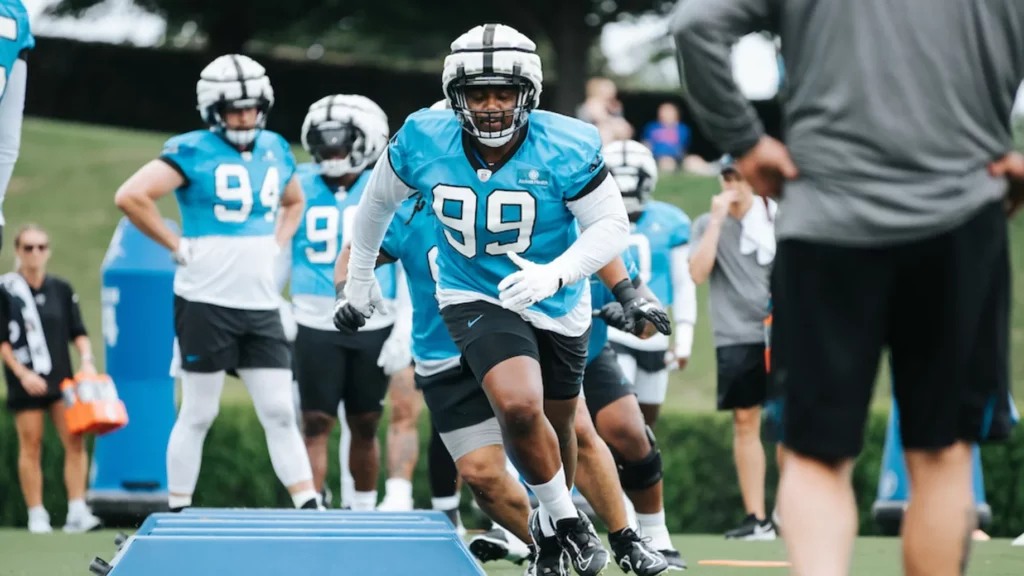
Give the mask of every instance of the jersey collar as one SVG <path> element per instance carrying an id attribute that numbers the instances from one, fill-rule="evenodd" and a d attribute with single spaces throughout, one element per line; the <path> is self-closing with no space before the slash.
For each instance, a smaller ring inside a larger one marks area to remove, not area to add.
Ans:
<path id="1" fill-rule="evenodd" d="M 477 146 L 468 132 L 464 130 L 462 132 L 462 144 L 463 150 L 468 161 L 474 170 L 488 170 L 493 174 L 502 168 L 516 154 L 528 137 L 528 132 L 530 124 L 528 121 L 519 131 L 518 138 L 510 149 L 496 162 L 490 166 L 486 165 L 481 159 L 477 151 Z"/>

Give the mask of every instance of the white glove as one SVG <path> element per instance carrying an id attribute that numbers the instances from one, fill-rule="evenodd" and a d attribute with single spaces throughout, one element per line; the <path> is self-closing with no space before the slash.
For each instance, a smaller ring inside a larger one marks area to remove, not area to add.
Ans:
<path id="1" fill-rule="evenodd" d="M 555 263 L 545 264 L 536 264 L 510 251 L 507 256 L 521 269 L 504 278 L 498 285 L 499 297 L 503 307 L 514 312 L 522 312 L 534 304 L 552 296 L 563 286 L 563 280 Z"/>
<path id="2" fill-rule="evenodd" d="M 371 273 L 368 278 L 348 277 L 344 289 L 345 300 L 336 302 L 335 313 L 346 303 L 357 312 L 365 318 L 369 318 L 375 311 L 386 316 L 388 312 L 384 304 L 381 290 L 375 275 Z"/>
<path id="3" fill-rule="evenodd" d="M 398 326 L 395 326 L 383 345 L 378 359 L 377 364 L 384 372 L 389 377 L 402 370 L 409 367 L 412 361 L 410 334 L 406 331 L 400 330 Z"/>
<path id="4" fill-rule="evenodd" d="M 186 266 L 191 261 L 192 257 L 191 245 L 189 239 L 182 237 L 179 240 L 178 248 L 171 256 L 173 261 L 180 266 Z"/>

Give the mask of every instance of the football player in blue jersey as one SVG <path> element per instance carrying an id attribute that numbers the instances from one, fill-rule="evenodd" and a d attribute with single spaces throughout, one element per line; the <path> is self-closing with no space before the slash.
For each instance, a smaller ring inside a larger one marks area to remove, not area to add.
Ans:
<path id="1" fill-rule="evenodd" d="M 382 300 L 373 272 L 379 247 L 393 215 L 413 189 L 422 192 L 438 220 L 437 294 L 445 322 L 465 362 L 484 389 L 499 418 L 511 456 L 541 504 L 532 524 L 536 535 L 556 536 L 568 551 L 578 574 L 597 574 L 609 557 L 583 514 L 574 507 L 569 489 L 575 473 L 576 445 L 573 422 L 585 364 L 591 312 L 586 278 L 620 254 L 626 246 L 628 221 L 620 194 L 601 157 L 601 140 L 594 126 L 561 115 L 536 110 L 542 87 L 542 68 L 534 42 L 508 26 L 487 23 L 456 38 L 444 66 L 442 85 L 453 112 L 424 110 L 411 115 L 389 144 L 386 162 L 378 162 L 360 204 L 346 284 L 341 289 L 336 307 L 340 325 L 359 327 Z"/>
<path id="2" fill-rule="evenodd" d="M 374 101 L 360 95 L 333 95 L 322 98 L 310 106 L 301 131 L 302 144 L 315 160 L 296 169 L 306 198 L 305 210 L 294 238 L 279 260 L 279 268 L 286 270 L 280 285 L 290 276 L 290 293 L 298 329 L 295 342 L 295 374 L 299 389 L 304 434 L 318 490 L 326 491 L 327 442 L 338 414 L 347 425 L 342 438 L 342 477 L 352 477 L 352 494 L 343 479 L 342 506 L 371 511 L 377 504 L 376 488 L 380 463 L 380 452 L 376 434 L 388 388 L 388 378 L 404 371 L 413 392 L 408 320 L 393 329 L 396 319 L 408 316 L 392 304 L 374 314 L 357 334 L 340 333 L 331 321 L 334 292 L 333 270 L 336 258 L 346 241 L 370 168 L 387 146 L 389 131 L 387 116 Z M 389 301 L 396 298 L 395 266 L 385 266 L 376 272 Z M 406 478 L 408 506 L 411 510 L 411 482 Z"/>
<path id="3" fill-rule="evenodd" d="M 470 540 L 470 549 L 483 561 L 505 558 L 515 560 L 527 554 L 521 539 L 539 543 L 538 555 L 531 560 L 531 567 L 544 574 L 568 573 L 568 560 L 554 536 L 545 538 L 529 534 L 529 506 L 524 489 L 515 476 L 506 472 L 502 433 L 491 404 L 474 375 L 461 364 L 460 353 L 443 321 L 436 296 L 438 240 L 432 210 L 419 195 L 401 206 L 384 237 L 377 263 L 403 262 L 413 303 L 413 353 L 418 387 L 422 389 L 440 440 L 444 443 L 483 510 L 504 529 L 493 529 Z M 630 529 L 613 456 L 596 432 L 583 403 L 579 403 L 575 423 L 579 445 L 578 487 L 610 530 L 609 538 L 618 564 L 643 576 L 660 574 L 667 568 L 667 561 Z M 646 324 L 649 318 L 664 332 L 670 329 L 667 314 L 645 301 L 627 278 L 625 268 L 616 259 L 599 273 L 616 288 L 619 326 Z M 336 270 L 336 281 L 346 281 L 348 250 L 342 252 Z M 594 388 L 598 398 L 607 398 L 616 393 Z M 644 436 L 642 416 L 634 403 L 636 419 Z M 610 385 L 625 390 L 621 377 Z"/>
<path id="4" fill-rule="evenodd" d="M 585 401 L 598 434 L 609 447 L 617 466 L 620 483 L 632 506 L 640 533 L 665 559 L 668 570 L 685 570 L 686 563 L 671 542 L 666 523 L 663 502 L 663 470 L 661 456 L 652 430 L 646 423 L 633 385 L 624 375 L 608 342 L 609 329 L 615 329 L 643 340 L 667 333 L 668 318 L 667 314 L 657 322 L 651 322 L 643 331 L 631 326 L 622 302 L 636 301 L 621 292 L 629 289 L 630 284 L 620 283 L 610 291 L 597 275 L 590 278 L 591 297 L 594 314 L 583 386 Z M 641 271 L 631 251 L 626 251 L 623 256 L 632 284 L 642 298 L 655 305 L 659 304 L 658 298 L 644 282 Z M 625 567 L 621 558 L 619 565 Z"/>
<path id="5" fill-rule="evenodd" d="M 668 361 L 676 365 L 671 368 L 684 369 L 691 353 L 696 312 L 696 287 L 690 275 L 688 262 L 690 230 L 690 219 L 679 207 L 650 198 L 658 181 L 658 166 L 650 150 L 644 145 L 632 140 L 621 140 L 607 144 L 603 151 L 606 164 L 618 183 L 631 222 L 630 249 L 639 265 L 641 277 L 663 304 L 671 306 L 675 322 L 673 351 L 669 354 L 669 338 L 663 334 L 644 340 L 618 330 L 611 330 L 609 336 L 623 371 L 635 387 L 635 392 L 648 425 L 654 426 L 661 406 L 666 396 L 669 377 Z"/>
<path id="6" fill-rule="evenodd" d="M 20 151 L 20 142 L 27 81 L 27 54 L 36 44 L 31 32 L 28 14 L 21 0 L 0 0 L 0 247 L 2 247 L 3 228 L 5 223 L 2 208 L 3 201 Z"/>
<path id="7" fill-rule="evenodd" d="M 202 447 L 209 428 L 217 414 L 226 371 L 235 368 L 246 385 L 265 433 L 274 471 L 290 493 L 296 507 L 315 508 L 319 506 L 309 462 L 295 416 L 291 383 L 290 354 L 279 311 L 281 297 L 275 282 L 274 259 L 298 227 L 304 202 L 291 150 L 282 136 L 263 129 L 275 96 L 263 66 L 243 55 L 222 55 L 202 70 L 197 86 L 198 112 L 209 128 L 169 138 L 160 156 L 137 171 L 117 191 L 115 202 L 137 228 L 170 251 L 178 266 L 174 281 L 174 321 L 181 361 L 181 407 L 167 446 L 169 504 L 172 511 L 190 506 L 202 459 Z M 174 191 L 182 216 L 182 235 L 175 234 L 163 221 L 155 201 Z"/>

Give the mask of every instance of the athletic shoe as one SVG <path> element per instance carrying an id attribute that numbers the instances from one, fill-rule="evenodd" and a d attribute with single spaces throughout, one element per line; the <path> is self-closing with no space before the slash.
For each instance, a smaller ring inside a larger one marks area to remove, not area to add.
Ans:
<path id="1" fill-rule="evenodd" d="M 535 552 L 525 573 L 530 574 L 531 567 L 535 576 L 570 576 L 570 560 L 568 552 L 563 549 L 557 536 L 544 536 L 540 524 L 540 509 L 533 509 L 530 515 L 528 525 L 535 544 Z"/>
<path id="2" fill-rule="evenodd" d="M 770 520 L 766 519 L 757 519 L 753 514 L 749 514 L 739 526 L 725 533 L 725 538 L 749 541 L 768 541 L 775 540 L 777 535 L 774 526 Z"/>
<path id="3" fill-rule="evenodd" d="M 555 522 L 555 530 L 558 541 L 568 554 L 576 573 L 580 576 L 596 576 L 602 572 L 609 562 L 609 556 L 588 517 L 582 512 L 578 510 L 578 516 L 574 519 L 563 519 Z"/>
<path id="4" fill-rule="evenodd" d="M 70 534 L 77 533 L 84 533 L 99 529 L 102 524 L 101 520 L 87 510 L 86 512 L 77 514 L 69 514 L 66 521 L 63 531 Z"/>
<path id="5" fill-rule="evenodd" d="M 1014 546 L 1024 546 L 1024 533 L 1023 533 L 1013 541 L 1011 545 Z"/>
<path id="6" fill-rule="evenodd" d="M 333 500 L 333 494 L 325 482 L 320 494 L 322 503 L 325 508 L 331 508 Z"/>
<path id="7" fill-rule="evenodd" d="M 609 535 L 609 540 L 616 563 L 626 573 L 634 572 L 638 576 L 657 576 L 666 572 L 669 566 L 663 555 L 649 546 L 648 542 L 638 536 L 632 529 L 628 527 L 613 535 Z"/>
<path id="8" fill-rule="evenodd" d="M 776 531 L 777 535 L 781 537 L 782 536 L 781 531 L 781 518 L 778 512 L 778 508 L 776 506 L 773 510 L 771 519 Z"/>
<path id="9" fill-rule="evenodd" d="M 668 571 L 682 571 L 687 569 L 687 565 L 679 552 L 673 549 L 666 550 L 659 550 L 659 551 L 665 559 L 668 564 Z"/>
<path id="10" fill-rule="evenodd" d="M 49 515 L 45 509 L 41 509 L 36 511 L 29 511 L 28 526 L 29 532 L 33 534 L 48 534 L 52 532 Z"/>
<path id="11" fill-rule="evenodd" d="M 521 564 L 530 556 L 530 551 L 526 544 L 507 531 L 502 528 L 496 526 L 490 530 L 484 533 L 476 535 L 469 541 L 469 550 L 482 562 L 486 562 L 498 560 L 507 560 L 516 564 Z"/>
<path id="12" fill-rule="evenodd" d="M 524 572 L 522 576 L 537 576 L 536 555 L 536 547 L 532 544 L 528 545 L 529 549 L 529 554 L 527 560 L 527 567 Z"/>

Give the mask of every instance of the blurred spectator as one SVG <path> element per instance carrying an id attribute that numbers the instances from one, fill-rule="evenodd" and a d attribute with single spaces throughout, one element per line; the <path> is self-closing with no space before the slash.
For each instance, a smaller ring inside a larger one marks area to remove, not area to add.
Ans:
<path id="1" fill-rule="evenodd" d="M 670 172 L 675 171 L 682 162 L 690 145 L 691 139 L 691 131 L 687 125 L 679 121 L 679 110 L 675 105 L 669 102 L 664 102 L 658 107 L 657 120 L 648 123 L 643 132 L 643 141 L 646 146 L 651 149 L 661 171 Z"/>
<path id="2" fill-rule="evenodd" d="M 8 390 L 7 408 L 14 413 L 19 446 L 18 474 L 28 513 L 28 527 L 31 533 L 47 533 L 52 531 L 49 515 L 43 505 L 42 493 L 41 448 L 44 429 L 44 415 L 48 413 L 59 435 L 65 451 L 64 477 L 68 498 L 68 512 L 64 532 L 85 532 L 96 528 L 101 524 L 88 508 L 84 500 L 88 460 L 83 437 L 69 433 L 65 419 L 65 407 L 59 385 L 74 374 L 68 344 L 73 342 L 79 353 L 82 373 L 95 373 L 90 344 L 78 305 L 78 296 L 66 280 L 47 273 L 46 266 L 50 256 L 49 237 L 43 229 L 35 225 L 21 227 L 15 236 L 16 270 L 0 277 L 0 348 Z"/>
<path id="3" fill-rule="evenodd" d="M 607 78 L 596 77 L 590 79 L 587 83 L 586 92 L 587 96 L 585 102 L 577 109 L 577 117 L 596 126 L 605 144 L 618 140 L 631 139 L 634 132 L 633 127 L 623 118 L 623 106 L 617 97 L 617 89 L 613 81 Z"/>

